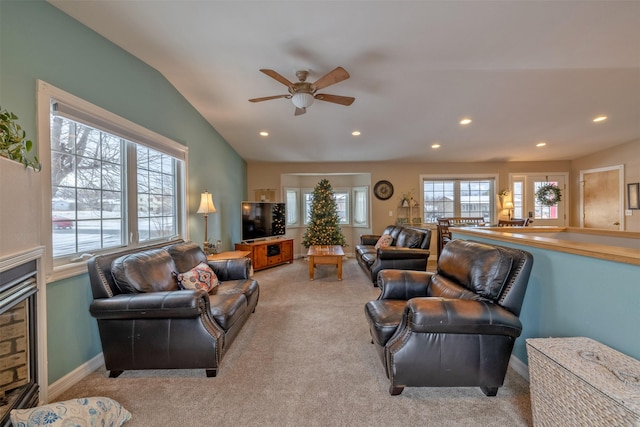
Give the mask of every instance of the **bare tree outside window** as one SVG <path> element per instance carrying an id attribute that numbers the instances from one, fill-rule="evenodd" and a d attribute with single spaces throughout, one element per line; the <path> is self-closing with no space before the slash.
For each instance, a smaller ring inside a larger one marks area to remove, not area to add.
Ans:
<path id="1" fill-rule="evenodd" d="M 51 161 L 53 257 L 86 253 L 126 245 L 127 234 L 133 230 L 138 230 L 138 241 L 146 241 L 174 235 L 177 229 L 176 214 L 176 160 L 170 156 L 57 114 L 51 114 Z M 133 227 L 127 223 L 127 205 L 126 194 L 128 162 L 132 163 L 137 185 L 137 224 Z M 130 144 L 136 147 L 131 159 L 126 158 L 127 148 Z"/>
<path id="2" fill-rule="evenodd" d="M 51 156 L 53 233 L 53 250 L 54 256 L 88 252 L 93 250 L 118 246 L 123 243 L 122 220 L 122 181 L 124 140 L 90 127 L 56 115 L 51 115 Z"/>

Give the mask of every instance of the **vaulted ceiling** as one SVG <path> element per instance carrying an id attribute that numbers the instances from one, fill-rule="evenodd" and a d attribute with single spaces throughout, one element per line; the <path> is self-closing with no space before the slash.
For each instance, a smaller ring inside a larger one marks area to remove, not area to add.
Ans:
<path id="1" fill-rule="evenodd" d="M 536 161 L 572 159 L 630 141 L 640 140 L 640 1 L 454 1 L 314 1 L 189 1 L 49 0 L 55 6 L 158 70 L 247 161 L 296 161 L 330 162 L 355 161 Z M 295 83 L 297 70 L 308 70 L 311 83 L 339 65 L 346 69 L 351 77 L 320 92 L 357 98 L 350 107 L 316 100 L 303 115 L 295 116 L 292 101 L 284 98 L 251 104 L 248 99 L 288 93 L 286 86 L 258 70 L 271 69 Z M 602 114 L 609 119 L 594 124 L 592 120 Z M 463 117 L 473 120 L 469 125 L 458 124 Z"/>

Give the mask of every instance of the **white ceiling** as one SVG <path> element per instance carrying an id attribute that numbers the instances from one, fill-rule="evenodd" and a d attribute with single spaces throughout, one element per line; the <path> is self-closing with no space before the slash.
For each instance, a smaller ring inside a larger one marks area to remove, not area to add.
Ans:
<path id="1" fill-rule="evenodd" d="M 484 161 L 524 161 L 567 160 L 640 138 L 640 1 L 484 1 L 311 1 L 193 1 L 49 0 L 54 5 L 158 70 L 247 161 Z M 260 68 L 272 69 L 294 82 L 296 69 L 309 69 L 312 82 L 337 66 L 343 66 L 352 77 L 321 92 L 357 98 L 350 107 L 316 100 L 305 115 L 294 117 L 294 106 L 286 98 L 251 104 L 247 99 L 288 93 L 285 86 L 259 72 Z M 609 120 L 595 125 L 591 119 L 604 113 Z M 457 124 L 463 116 L 474 119 L 466 128 Z M 262 129 L 271 133 L 266 139 L 257 135 Z M 353 129 L 363 132 L 359 137 L 350 136 Z M 541 149 L 534 146 L 543 140 L 548 145 Z M 430 148 L 436 142 L 442 145 L 437 151 Z"/>

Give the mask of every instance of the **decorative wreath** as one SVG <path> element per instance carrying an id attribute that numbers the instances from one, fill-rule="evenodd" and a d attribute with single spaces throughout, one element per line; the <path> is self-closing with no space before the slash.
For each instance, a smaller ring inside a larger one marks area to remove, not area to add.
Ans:
<path id="1" fill-rule="evenodd" d="M 553 184 L 547 184 L 540 187 L 535 193 L 537 202 L 544 206 L 548 207 L 557 205 L 561 200 L 561 190 L 557 185 Z"/>

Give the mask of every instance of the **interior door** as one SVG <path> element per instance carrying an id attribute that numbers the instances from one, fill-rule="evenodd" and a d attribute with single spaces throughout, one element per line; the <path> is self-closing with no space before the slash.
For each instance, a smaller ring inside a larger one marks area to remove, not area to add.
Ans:
<path id="1" fill-rule="evenodd" d="M 529 175 L 526 180 L 525 203 L 524 205 L 526 216 L 528 216 L 533 226 L 566 226 L 567 222 L 566 208 L 568 195 L 566 185 L 566 175 Z M 535 192 L 542 186 L 549 183 L 557 185 L 561 190 L 561 201 L 557 204 L 553 206 L 544 206 L 536 201 Z"/>
<path id="2" fill-rule="evenodd" d="M 581 225 L 586 228 L 594 228 L 616 230 L 623 230 L 621 216 L 620 168 L 616 167 L 608 170 L 585 171 L 581 173 L 582 209 L 582 218 Z"/>

